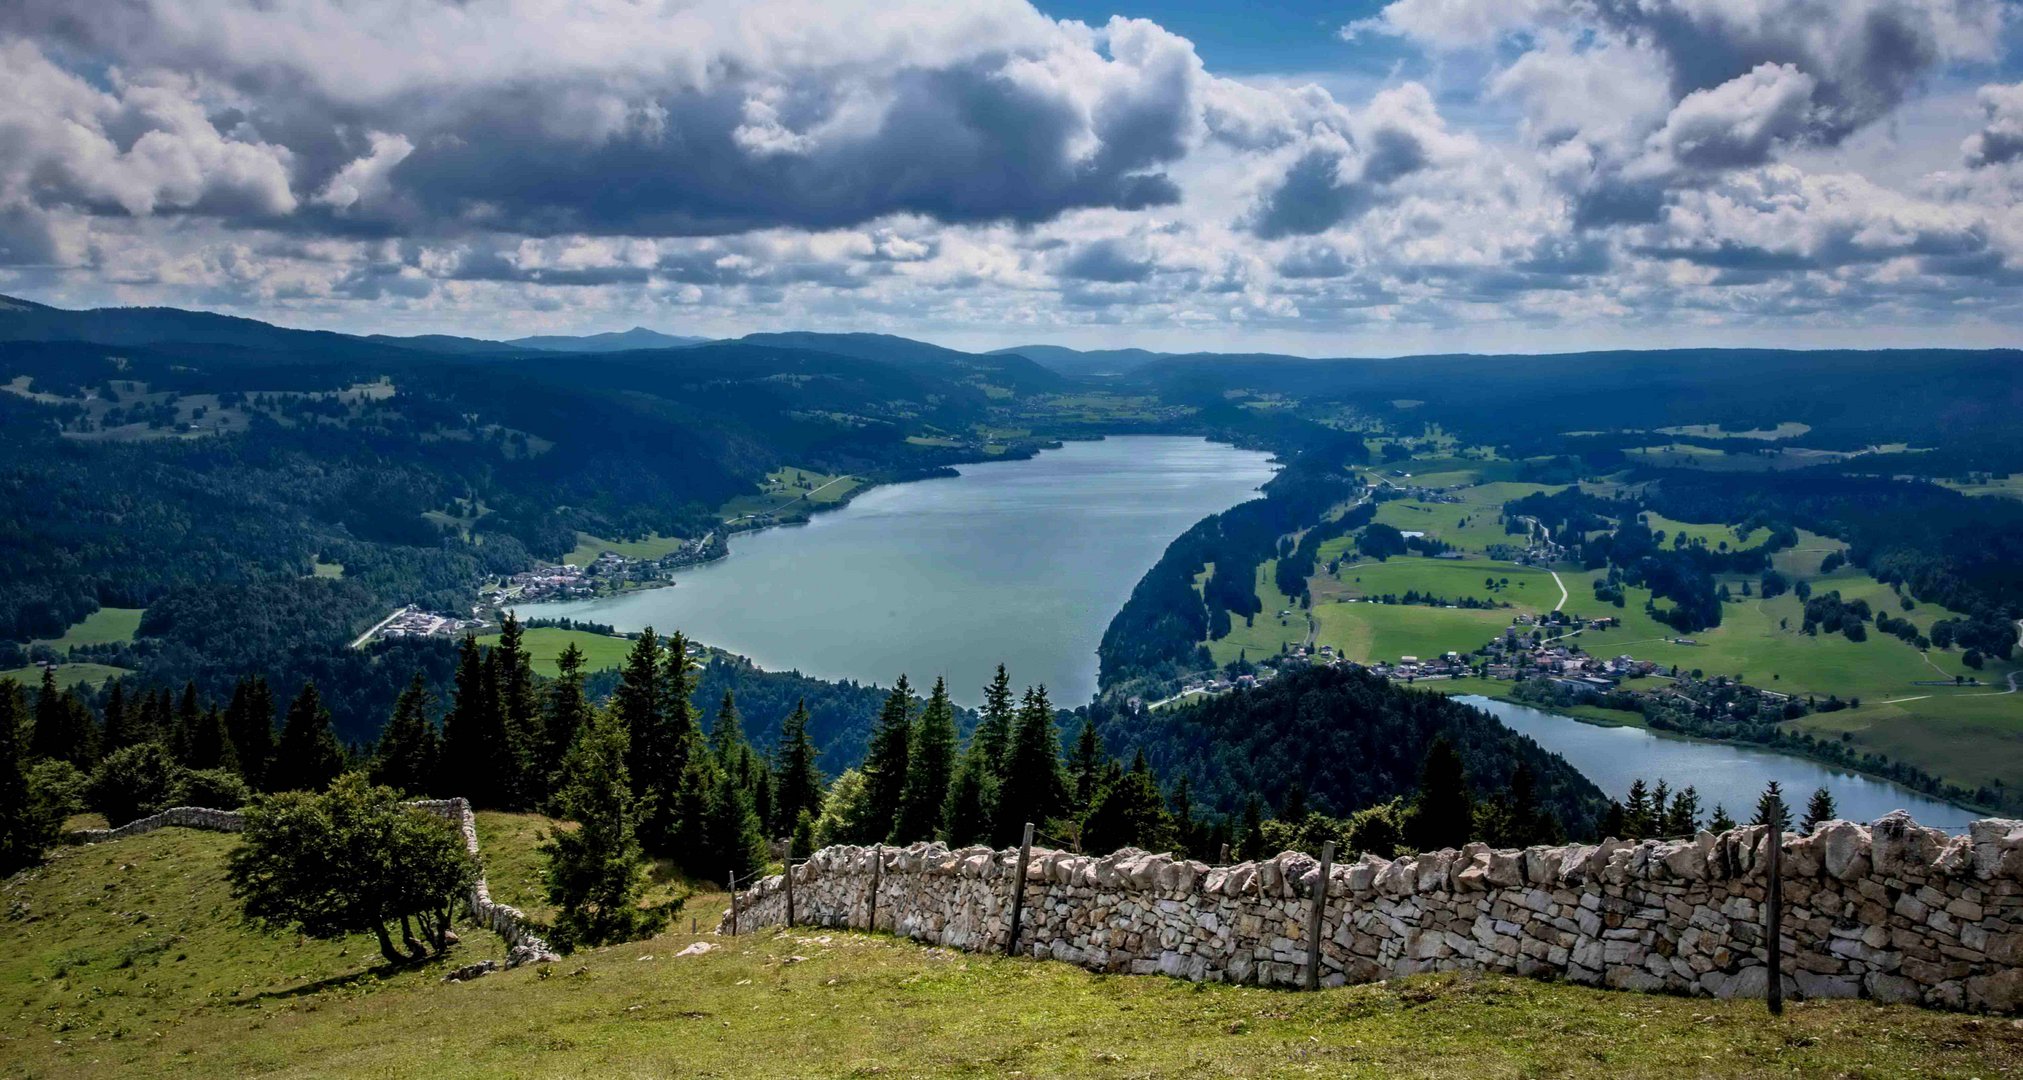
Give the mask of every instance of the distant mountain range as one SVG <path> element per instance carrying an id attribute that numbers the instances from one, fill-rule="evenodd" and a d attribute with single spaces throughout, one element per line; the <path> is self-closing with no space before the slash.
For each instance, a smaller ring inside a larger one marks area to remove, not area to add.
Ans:
<path id="1" fill-rule="evenodd" d="M 676 348 L 702 344 L 714 339 L 704 337 L 672 335 L 637 326 L 625 331 L 578 336 L 554 335 L 529 336 L 505 341 L 503 345 L 543 351 L 587 353 Z"/>

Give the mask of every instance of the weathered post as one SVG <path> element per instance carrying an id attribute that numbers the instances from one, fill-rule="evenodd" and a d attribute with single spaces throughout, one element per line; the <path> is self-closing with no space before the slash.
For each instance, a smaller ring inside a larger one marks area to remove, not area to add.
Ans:
<path id="1" fill-rule="evenodd" d="M 785 848 L 784 865 L 785 925 L 791 928 L 795 922 L 795 909 L 793 885 L 793 872 L 792 839 L 790 837 L 783 842 Z"/>
<path id="2" fill-rule="evenodd" d="M 1220 850 L 1218 858 L 1218 865 L 1228 865 L 1230 858 L 1230 844 L 1225 842 L 1220 845 Z"/>
<path id="3" fill-rule="evenodd" d="M 1329 841 L 1323 844 L 1318 876 L 1314 888 L 1307 929 L 1307 963 L 1305 975 L 1305 989 L 1316 991 L 1319 987 L 1319 973 L 1321 954 L 1321 934 L 1336 843 Z"/>
<path id="4" fill-rule="evenodd" d="M 869 891 L 867 922 L 866 930 L 875 933 L 878 892 L 882 876 L 882 845 L 874 845 L 871 881 Z"/>
<path id="5" fill-rule="evenodd" d="M 730 931 L 732 936 L 737 936 L 738 932 L 739 913 L 738 904 L 737 875 L 734 870 L 730 875 L 728 881 L 728 890 L 730 894 Z"/>
<path id="6" fill-rule="evenodd" d="M 1782 916 L 1781 853 L 1783 831 L 1782 814 L 1773 814 L 1768 827 L 1768 845 L 1766 855 L 1767 888 L 1765 922 L 1768 979 L 1766 985 L 1766 1001 L 1771 1015 L 1781 1015 L 1783 1008 L 1781 928 Z"/>
<path id="7" fill-rule="evenodd" d="M 1023 897 L 1031 843 L 1035 827 L 1028 821 L 1024 827 L 1012 885 L 1010 918 L 1005 950 L 1007 956 L 1016 955 L 1022 911 Z"/>

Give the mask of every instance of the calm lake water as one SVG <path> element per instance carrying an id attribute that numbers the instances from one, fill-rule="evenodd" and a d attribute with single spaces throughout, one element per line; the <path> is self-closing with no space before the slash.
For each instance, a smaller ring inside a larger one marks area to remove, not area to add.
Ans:
<path id="1" fill-rule="evenodd" d="M 1794 814 L 1801 814 L 1806 799 L 1820 786 L 1831 791 L 1841 818 L 1868 823 L 1894 810 L 1905 809 L 1920 823 L 1959 832 L 1976 814 L 1927 797 L 1890 782 L 1835 770 L 1808 760 L 1753 748 L 1665 736 L 1636 728 L 1599 726 L 1523 705 L 1468 694 L 1455 699 L 1492 713 L 1508 726 L 1560 755 L 1611 796 L 1622 799 L 1632 781 L 1640 777 L 1653 784 L 1662 777 L 1676 790 L 1689 785 L 1695 787 L 1705 812 L 1722 803 L 1733 818 L 1745 822 L 1753 815 L 1756 799 L 1768 780 L 1777 779 Z"/>
<path id="2" fill-rule="evenodd" d="M 746 655 L 764 668 L 886 684 L 905 672 L 922 690 L 942 674 L 958 702 L 974 705 L 999 661 L 1006 664 L 1016 686 L 1045 683 L 1055 703 L 1073 707 L 1089 700 L 1096 690 L 1096 647 L 1109 621 L 1170 542 L 1200 519 L 1250 498 L 1275 470 L 1267 455 L 1197 438 L 1132 436 L 1071 443 L 1031 459 L 962 466 L 960 476 L 872 488 L 841 509 L 817 515 L 807 524 L 733 536 L 728 558 L 681 574 L 675 586 L 600 600 L 536 605 L 520 609 L 521 618 L 564 616 L 607 623 L 621 630 L 682 631 L 708 644 Z"/>

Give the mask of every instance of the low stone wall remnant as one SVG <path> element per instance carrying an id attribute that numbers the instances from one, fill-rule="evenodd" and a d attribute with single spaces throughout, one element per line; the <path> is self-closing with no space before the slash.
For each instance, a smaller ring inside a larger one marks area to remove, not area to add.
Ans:
<path id="1" fill-rule="evenodd" d="M 517 908 L 491 900 L 487 881 L 481 870 L 466 900 L 471 919 L 500 936 L 508 945 L 507 968 L 531 962 L 550 962 L 560 958 L 538 934 L 538 926 Z M 244 818 L 240 811 L 193 807 L 174 807 L 115 828 L 75 830 L 65 838 L 73 844 L 89 844 L 123 839 L 173 826 L 236 833 L 244 830 Z M 482 864 L 474 816 L 466 799 L 412 800 L 408 805 L 441 817 L 458 830 L 470 854 Z"/>
<path id="2" fill-rule="evenodd" d="M 1387 860 L 1367 855 L 1331 870 L 1322 921 L 1319 982 L 1328 987 L 1430 971 L 1485 971 L 1560 978 L 1580 984 L 1719 997 L 1762 997 L 1767 987 L 1763 910 L 1767 829 L 1750 827 L 1686 839 L 1495 850 L 1483 844 Z M 1917 825 L 1900 810 L 1868 826 L 1833 820 L 1807 836 L 1783 835 L 1783 984 L 1790 995 L 1815 998 L 1852 997 L 2005 1013 L 2023 1012 L 2023 820 L 1982 820 L 1960 837 Z M 1031 852 L 1018 952 L 1107 972 L 1169 975 L 1194 980 L 1292 987 L 1303 983 L 1318 861 L 1299 852 L 1223 867 L 1130 849 L 1099 857 L 1035 848 Z M 796 923 L 863 930 L 876 877 L 876 929 L 943 946 L 975 950 L 1004 948 L 1016 851 L 919 844 L 895 848 L 829 846 L 793 870 Z M 786 916 L 783 878 L 775 874 L 739 895 L 739 929 L 780 925 Z"/>

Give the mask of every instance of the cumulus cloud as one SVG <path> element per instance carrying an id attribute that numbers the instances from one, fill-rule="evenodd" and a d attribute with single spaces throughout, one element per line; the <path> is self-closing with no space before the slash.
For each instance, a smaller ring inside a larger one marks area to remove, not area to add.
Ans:
<path id="1" fill-rule="evenodd" d="M 1967 139 L 1962 148 L 1967 164 L 1976 168 L 2007 163 L 2023 157 L 2023 83 L 2006 85 L 1996 84 L 1982 87 L 1977 95 L 1987 120 L 1982 130 Z"/>

